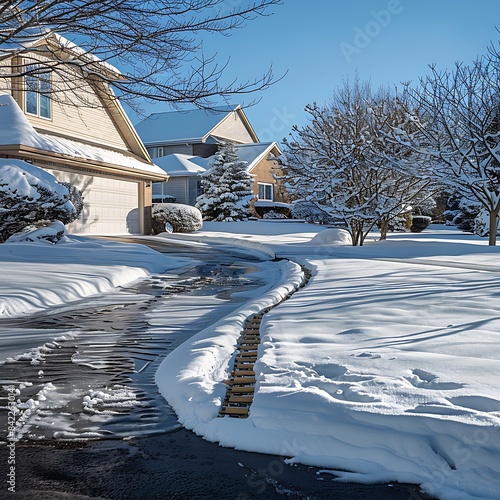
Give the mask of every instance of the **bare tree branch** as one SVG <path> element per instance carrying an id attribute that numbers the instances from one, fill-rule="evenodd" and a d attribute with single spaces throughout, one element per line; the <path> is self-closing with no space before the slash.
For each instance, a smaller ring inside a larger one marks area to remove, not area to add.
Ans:
<path id="1" fill-rule="evenodd" d="M 282 0 L 241 0 L 237 2 L 225 0 L 102 0 L 41 0 L 35 1 L 15 0 L 0 3 L 0 60 L 34 53 L 39 55 L 38 68 L 46 64 L 50 71 L 59 73 L 66 82 L 66 92 L 73 85 L 77 90 L 79 74 L 86 73 L 98 73 L 101 78 L 115 89 L 121 100 L 134 106 L 143 98 L 172 104 L 193 103 L 201 107 L 211 107 L 216 97 L 228 100 L 233 96 L 263 90 L 276 81 L 271 67 L 259 77 L 223 83 L 229 61 L 221 65 L 217 61 L 217 53 L 206 57 L 203 52 L 202 38 L 206 36 L 230 35 L 233 30 L 244 27 L 246 23 L 258 17 L 271 15 L 269 8 L 280 4 Z M 32 72 L 31 62 L 16 67 L 17 76 Z M 0 73 L 0 80 L 11 77 L 6 71 Z M 61 36 L 56 41 L 53 32 Z M 44 56 L 52 61 L 46 62 Z"/>

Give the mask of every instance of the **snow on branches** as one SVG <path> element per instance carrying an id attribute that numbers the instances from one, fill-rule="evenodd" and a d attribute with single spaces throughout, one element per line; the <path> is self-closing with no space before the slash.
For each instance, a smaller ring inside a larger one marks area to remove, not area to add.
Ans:
<path id="1" fill-rule="evenodd" d="M 433 175 L 435 179 L 445 185 L 470 205 L 479 205 L 489 218 L 488 229 L 484 231 L 489 234 L 489 245 L 495 245 L 500 208 L 500 55 L 493 52 L 488 56 L 477 60 L 471 66 L 457 63 L 453 71 L 438 71 L 435 67 L 431 67 L 431 74 L 422 80 L 417 88 L 407 88 L 408 100 L 404 109 L 418 127 L 412 135 L 397 133 L 394 138 L 401 144 L 409 145 L 413 151 L 426 155 L 433 164 Z M 415 108 L 419 111 L 420 118 L 415 117 Z"/>
<path id="2" fill-rule="evenodd" d="M 252 193 L 253 180 L 247 169 L 247 162 L 239 160 L 232 142 L 226 142 L 221 148 L 209 161 L 209 169 L 202 174 L 202 185 L 205 192 L 197 198 L 196 207 L 202 212 L 204 220 L 211 221 L 233 221 L 244 220 L 250 215 L 248 211 L 251 199 L 255 196 Z"/>
<path id="3" fill-rule="evenodd" d="M 417 155 L 405 146 L 387 141 L 386 134 L 393 126 L 406 127 L 405 118 L 396 99 L 388 91 L 380 90 L 374 95 L 368 83 L 361 83 L 356 79 L 352 86 L 347 82 L 335 92 L 331 102 L 321 107 L 315 103 L 306 107 L 311 121 L 301 129 L 294 127 L 291 141 L 285 140 L 285 152 L 282 158 L 287 190 L 298 199 L 313 205 L 333 218 L 342 220 L 349 229 L 354 245 L 362 245 L 365 237 L 374 225 L 378 225 L 384 239 L 390 222 L 429 197 L 430 180 L 424 175 Z"/>
<path id="4" fill-rule="evenodd" d="M 47 172 L 24 161 L 12 159 L 2 159 L 0 163 L 0 241 L 4 241 L 14 234 L 28 229 L 46 226 L 55 221 L 60 221 L 56 233 L 60 233 L 60 227 L 64 227 L 62 223 L 69 223 L 77 218 L 83 206 L 81 194 L 71 186 L 57 182 L 56 178 Z M 76 206 L 72 203 L 71 199 L 75 200 Z M 48 241 L 55 242 L 53 238 Z"/>

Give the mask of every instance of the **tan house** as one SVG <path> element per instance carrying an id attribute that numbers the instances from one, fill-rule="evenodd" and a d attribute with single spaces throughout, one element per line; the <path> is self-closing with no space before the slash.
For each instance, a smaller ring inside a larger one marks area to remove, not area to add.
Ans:
<path id="1" fill-rule="evenodd" d="M 0 157 L 23 159 L 50 172 L 61 182 L 70 182 L 83 191 L 85 206 L 80 219 L 67 226 L 69 232 L 79 234 L 150 234 L 152 193 L 152 182 L 165 181 L 168 177 L 164 171 L 153 164 L 146 149 L 108 83 L 125 78 L 114 67 L 87 54 L 66 39 L 52 32 L 48 31 L 37 35 L 29 34 L 13 43 L 0 45 Z"/>
<path id="2" fill-rule="evenodd" d="M 153 183 L 153 200 L 161 201 L 169 196 L 174 197 L 177 202 L 194 205 L 201 192 L 200 174 L 207 169 L 208 159 L 217 152 L 221 144 L 228 141 L 235 143 L 235 149 L 239 159 L 247 162 L 248 171 L 254 178 L 253 192 L 259 200 L 272 201 L 284 201 L 281 187 L 272 174 L 278 172 L 279 166 L 276 158 L 282 154 L 276 142 L 260 143 L 255 132 L 241 107 L 238 105 L 217 107 L 211 110 L 197 109 L 186 111 L 178 111 L 159 113 L 154 113 L 136 125 L 136 129 L 156 164 L 170 176 L 168 182 Z"/>

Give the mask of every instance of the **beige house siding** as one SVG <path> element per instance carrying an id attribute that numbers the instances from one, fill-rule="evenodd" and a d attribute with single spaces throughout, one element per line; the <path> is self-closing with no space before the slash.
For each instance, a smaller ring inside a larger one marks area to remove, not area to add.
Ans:
<path id="1" fill-rule="evenodd" d="M 139 214 L 140 207 L 138 205 L 140 183 L 98 176 L 78 174 L 59 170 L 46 169 L 61 182 L 70 182 L 83 192 L 84 200 L 84 208 L 79 219 L 66 226 L 68 233 L 75 234 L 138 234 L 142 233 Z"/>
<path id="2" fill-rule="evenodd" d="M 284 201 L 280 192 L 276 184 L 276 180 L 273 176 L 273 172 L 280 174 L 279 173 L 279 166 L 277 160 L 268 160 L 264 157 L 251 171 L 251 173 L 254 177 L 253 192 L 256 196 L 258 193 L 258 183 L 264 183 L 273 185 L 273 200 L 281 202 Z"/>
<path id="3" fill-rule="evenodd" d="M 38 131 L 58 134 L 70 137 L 78 137 L 81 142 L 85 141 L 127 151 L 127 145 L 117 129 L 115 124 L 99 99 L 91 85 L 79 74 L 77 69 L 70 67 L 66 68 L 63 75 L 52 71 L 51 78 L 52 88 L 57 91 L 51 100 L 51 108 L 52 116 L 50 120 L 25 113 L 30 122 Z M 21 108 L 25 111 L 25 93 L 21 92 L 14 96 Z"/>
<path id="4" fill-rule="evenodd" d="M 229 139 L 236 142 L 243 143 L 255 143 L 254 138 L 250 133 L 248 129 L 243 122 L 238 113 L 235 111 L 229 114 L 211 133 L 211 136 Z"/>

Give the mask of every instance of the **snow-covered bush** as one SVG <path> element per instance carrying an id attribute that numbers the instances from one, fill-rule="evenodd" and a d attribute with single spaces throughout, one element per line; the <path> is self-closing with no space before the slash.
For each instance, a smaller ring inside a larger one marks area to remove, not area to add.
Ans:
<path id="1" fill-rule="evenodd" d="M 166 223 L 170 226 L 173 232 L 186 233 L 193 232 L 201 229 L 203 224 L 201 212 L 196 208 L 188 205 L 180 204 L 167 203 L 163 204 L 154 204 L 152 212 L 152 228 L 155 235 L 166 231 Z"/>
<path id="2" fill-rule="evenodd" d="M 4 241 L 12 235 L 21 231 L 29 226 L 35 227 L 41 227 L 57 220 L 66 223 L 70 222 L 78 216 L 77 210 L 70 200 L 71 196 L 67 187 L 61 183 L 51 174 L 24 161 L 12 159 L 1 159 L 0 164 L 0 241 Z"/>
<path id="3" fill-rule="evenodd" d="M 213 221 L 229 222 L 247 219 L 250 215 L 249 211 L 250 201 L 254 197 L 252 193 L 253 179 L 247 170 L 247 162 L 239 160 L 232 142 L 228 142 L 223 145 L 218 153 L 211 157 L 208 164 L 209 168 L 202 175 L 201 181 L 204 193 L 197 198 L 196 207 L 202 212 L 204 220 Z"/>
<path id="4" fill-rule="evenodd" d="M 427 228 L 430 224 L 432 219 L 430 218 L 432 217 L 424 216 L 412 216 L 412 222 L 410 230 L 412 232 L 418 233 L 422 231 Z"/>
<path id="5" fill-rule="evenodd" d="M 288 217 L 282 213 L 271 210 L 265 213 L 264 214 L 262 218 L 265 219 L 288 219 Z"/>
<path id="6" fill-rule="evenodd" d="M 55 244 L 61 240 L 65 235 L 65 227 L 63 223 L 59 221 L 55 221 L 44 226 L 43 227 L 27 226 L 21 231 L 12 235 L 7 239 L 6 243 L 33 242 L 46 242 Z"/>
<path id="7" fill-rule="evenodd" d="M 254 209 L 257 214 L 258 215 L 263 218 L 291 218 L 291 208 L 290 204 L 278 202 L 256 201 L 254 204 Z M 266 215 L 272 213 L 272 215 L 268 216 Z"/>
<path id="8" fill-rule="evenodd" d="M 473 226 L 473 230 L 474 234 L 479 235 L 477 236 L 484 237 L 489 236 L 489 231 L 490 229 L 489 224 L 490 224 L 488 211 L 482 209 L 479 213 L 474 220 Z M 497 218 L 497 232 L 500 228 L 500 219 Z"/>
<path id="9" fill-rule="evenodd" d="M 454 193 L 448 198 L 447 205 L 447 209 L 444 213 L 447 223 L 448 224 L 454 225 L 462 231 L 474 233 L 475 231 L 475 219 L 480 215 L 481 207 L 477 201 L 471 201 L 459 194 Z"/>
<path id="10" fill-rule="evenodd" d="M 78 219 L 83 211 L 84 205 L 84 200 L 83 193 L 77 188 L 72 184 L 68 182 L 61 182 L 61 184 L 67 188 L 69 193 L 69 200 L 72 204 L 74 209 L 71 213 L 65 214 L 61 214 L 59 220 L 64 224 L 68 224 Z"/>

